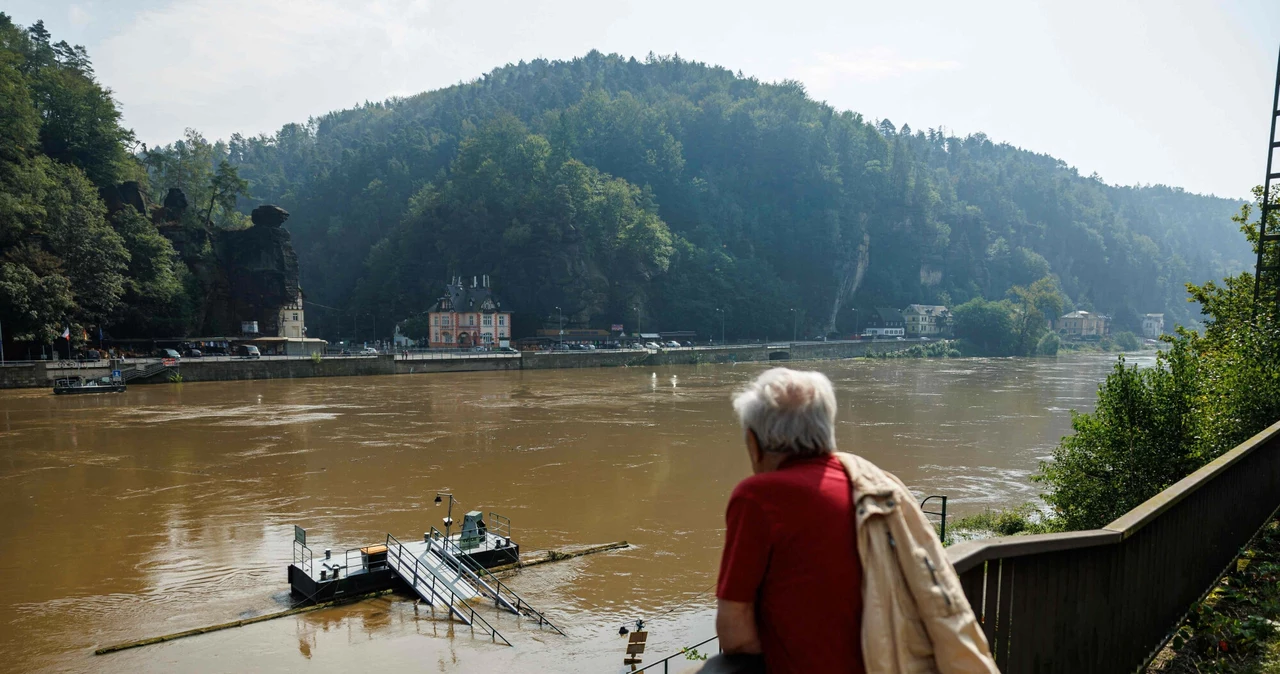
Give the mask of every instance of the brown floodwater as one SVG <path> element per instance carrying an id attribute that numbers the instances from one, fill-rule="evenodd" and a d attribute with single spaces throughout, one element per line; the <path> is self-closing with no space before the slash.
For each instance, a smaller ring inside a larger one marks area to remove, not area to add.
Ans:
<path id="1" fill-rule="evenodd" d="M 673 367 L 474 373 L 135 386 L 119 395 L 56 397 L 44 390 L 0 391 L 0 575 L 0 655 L 9 670 L 129 672 L 335 671 L 374 666 L 404 671 L 617 672 L 624 648 L 617 627 L 640 616 L 650 619 L 649 662 L 710 635 L 724 503 L 749 468 L 727 399 L 764 364 Z M 919 494 L 947 494 L 953 515 L 1028 501 L 1037 491 L 1028 478 L 1070 427 L 1069 409 L 1088 410 L 1115 356 L 1100 354 L 1043 359 L 857 360 L 804 363 L 831 376 L 839 392 L 839 448 L 863 454 L 900 477 Z M 509 617 L 490 617 L 515 647 L 498 646 L 414 609 L 412 599 L 396 595 L 103 656 L 91 654 L 100 646 L 276 611 L 288 606 L 287 572 L 294 524 L 306 527 L 313 548 L 338 550 L 384 539 L 388 531 L 408 541 L 439 522 L 445 513 L 432 500 L 441 489 L 455 493 L 463 509 L 489 510 L 511 517 L 515 539 L 528 551 L 628 540 L 635 547 L 527 569 L 507 582 L 569 633 L 565 638 Z"/>

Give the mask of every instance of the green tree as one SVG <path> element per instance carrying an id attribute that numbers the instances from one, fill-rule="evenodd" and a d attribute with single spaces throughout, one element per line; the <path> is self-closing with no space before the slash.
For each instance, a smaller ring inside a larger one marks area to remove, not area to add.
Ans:
<path id="1" fill-rule="evenodd" d="M 952 321 L 956 337 L 973 345 L 983 354 L 999 356 L 1010 355 L 1016 347 L 1018 338 L 1008 303 L 990 301 L 980 298 L 975 298 L 955 308 L 952 312 Z"/>
<path id="2" fill-rule="evenodd" d="M 1203 335 L 1180 328 L 1176 336 L 1165 336 L 1170 347 L 1158 355 L 1155 367 L 1145 370 L 1125 367 L 1123 358 L 1100 388 L 1095 412 L 1073 415 L 1074 434 L 1063 439 L 1050 461 L 1043 463 L 1036 479 L 1048 487 L 1043 499 L 1052 507 L 1056 525 L 1069 530 L 1102 526 L 1280 419 L 1280 359 L 1274 358 L 1280 345 L 1280 323 L 1274 301 L 1253 302 L 1254 278 L 1246 273 L 1199 285 L 1188 284 L 1188 290 L 1208 318 Z M 1258 245 L 1258 224 L 1250 221 L 1250 208 L 1245 206 L 1235 218 L 1254 247 Z M 1274 280 L 1264 278 L 1263 290 L 1274 294 Z"/>

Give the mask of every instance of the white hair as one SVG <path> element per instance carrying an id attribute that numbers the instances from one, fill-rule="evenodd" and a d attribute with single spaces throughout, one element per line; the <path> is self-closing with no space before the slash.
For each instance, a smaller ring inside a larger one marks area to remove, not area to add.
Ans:
<path id="1" fill-rule="evenodd" d="M 836 412 L 835 394 L 831 383 L 825 375 L 817 372 L 775 368 L 764 372 L 733 398 L 733 406 L 744 429 L 754 433 L 761 450 L 803 456 L 818 456 L 834 452 L 836 448 L 834 431 Z"/>

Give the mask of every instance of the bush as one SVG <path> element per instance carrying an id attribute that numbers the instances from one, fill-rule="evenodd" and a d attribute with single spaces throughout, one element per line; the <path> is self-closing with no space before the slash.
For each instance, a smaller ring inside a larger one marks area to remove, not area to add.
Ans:
<path id="1" fill-rule="evenodd" d="M 1056 356 L 1061 345 L 1061 339 L 1056 333 L 1048 332 L 1039 340 L 1036 350 L 1038 355 L 1049 356 Z"/>
<path id="2" fill-rule="evenodd" d="M 1156 366 L 1146 370 L 1126 367 L 1123 356 L 1100 388 L 1095 412 L 1072 415 L 1075 434 L 1064 438 L 1033 479 L 1048 486 L 1043 498 L 1051 506 L 1055 525 L 1067 529 L 1089 529 L 1103 526 L 1280 419 L 1280 310 L 1271 299 L 1253 303 L 1254 280 L 1252 274 L 1246 273 L 1217 282 L 1187 288 L 1207 319 L 1203 337 L 1179 327 L 1177 336 L 1162 337 L 1171 347 L 1157 355 Z M 1246 204 L 1236 219 L 1257 251 L 1257 226 L 1247 222 L 1250 210 Z M 1276 280 L 1263 278 L 1262 298 L 1275 297 Z M 1266 263 L 1280 265 L 1280 253 L 1268 253 Z"/>
<path id="3" fill-rule="evenodd" d="M 1009 536 L 1023 534 L 1049 533 L 1051 529 L 1031 503 L 1001 511 L 986 510 L 982 513 L 955 520 L 948 529 L 953 533 L 976 534 L 979 538 L 984 532 L 996 536 Z"/>
<path id="4" fill-rule="evenodd" d="M 1140 339 L 1132 332 L 1125 331 L 1114 335 L 1114 344 L 1124 351 L 1135 351 L 1140 349 L 1142 345 Z"/>

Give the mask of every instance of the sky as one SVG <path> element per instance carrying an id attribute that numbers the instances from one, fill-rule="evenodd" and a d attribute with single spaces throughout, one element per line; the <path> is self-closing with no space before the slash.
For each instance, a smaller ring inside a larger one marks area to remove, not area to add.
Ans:
<path id="1" fill-rule="evenodd" d="M 650 52 L 717 64 L 764 81 L 800 80 L 811 96 L 840 109 L 918 129 L 941 127 L 957 135 L 985 132 L 990 138 L 1058 157 L 1086 174 L 1117 184 L 1163 184 L 1241 199 L 1263 178 L 1280 37 L 1280 0 L 1064 0 L 698 2 L 694 0 L 507 2 L 403 0 L 10 0 L 2 10 L 23 26 L 42 18 L 54 37 L 87 47 L 100 80 L 114 91 L 127 124 L 148 146 L 173 142 L 190 126 L 211 139 L 265 133 L 338 109 L 469 81 L 501 65 L 538 58 L 569 59 L 594 49 L 642 58 Z"/>

